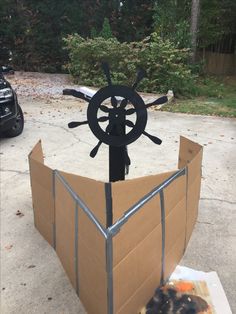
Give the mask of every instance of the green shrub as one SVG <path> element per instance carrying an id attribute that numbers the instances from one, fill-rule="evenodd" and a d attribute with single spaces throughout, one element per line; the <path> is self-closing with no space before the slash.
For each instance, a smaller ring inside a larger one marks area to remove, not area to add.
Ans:
<path id="1" fill-rule="evenodd" d="M 105 39 L 113 38 L 113 36 L 112 32 L 108 18 L 104 18 L 104 20 L 103 24 L 102 29 L 99 35 Z"/>
<path id="2" fill-rule="evenodd" d="M 115 38 L 110 38 L 106 39 L 99 37 L 91 39 L 85 39 L 77 34 L 71 35 L 64 39 L 66 46 L 69 52 L 70 61 L 66 66 L 70 73 L 77 79 L 80 84 L 99 86 L 103 86 L 107 84 L 101 67 L 101 62 L 105 61 L 109 63 L 111 69 L 112 79 L 114 84 L 122 84 L 131 86 L 136 76 L 137 69 L 142 68 L 146 70 L 148 76 L 142 82 L 139 87 L 140 90 L 148 92 L 167 92 L 168 89 L 172 89 L 177 95 L 187 95 L 196 93 L 195 82 L 195 77 L 192 73 L 188 64 L 189 56 L 189 49 L 177 49 L 175 45 L 168 40 L 164 41 L 154 32 L 152 35 L 139 42 L 121 43 Z"/>

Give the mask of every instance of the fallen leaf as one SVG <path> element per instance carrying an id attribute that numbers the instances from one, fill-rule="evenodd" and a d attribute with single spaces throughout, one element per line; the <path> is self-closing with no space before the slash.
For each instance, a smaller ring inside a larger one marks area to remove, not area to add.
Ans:
<path id="1" fill-rule="evenodd" d="M 6 245 L 5 248 L 7 250 L 11 250 L 13 246 L 11 243 L 10 245 Z"/>
<path id="2" fill-rule="evenodd" d="M 20 217 L 23 217 L 25 215 L 19 210 L 17 210 L 16 215 Z"/>

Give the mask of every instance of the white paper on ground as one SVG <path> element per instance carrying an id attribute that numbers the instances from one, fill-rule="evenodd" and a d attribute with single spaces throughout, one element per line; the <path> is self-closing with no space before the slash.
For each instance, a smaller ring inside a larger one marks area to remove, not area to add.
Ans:
<path id="1" fill-rule="evenodd" d="M 197 271 L 193 269 L 187 267 L 181 266 L 178 265 L 175 270 L 172 274 L 169 280 L 177 280 L 200 281 L 205 281 L 207 284 L 212 303 L 214 307 L 215 312 L 218 314 L 232 314 L 228 301 L 222 286 L 219 278 L 216 272 L 209 272 Z"/>

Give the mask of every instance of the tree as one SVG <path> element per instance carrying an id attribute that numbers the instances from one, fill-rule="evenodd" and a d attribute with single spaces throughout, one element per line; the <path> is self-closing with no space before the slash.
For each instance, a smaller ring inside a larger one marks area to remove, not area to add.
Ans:
<path id="1" fill-rule="evenodd" d="M 129 42 L 134 41 L 141 40 L 152 32 L 153 28 L 153 17 L 155 0 L 145 1 L 147 0 L 124 0 L 119 2 L 119 5 L 111 14 L 110 22 L 113 33 L 119 40 L 123 42 L 125 41 Z"/>
<path id="2" fill-rule="evenodd" d="M 112 31 L 110 25 L 108 18 L 105 18 L 103 24 L 102 29 L 99 35 L 105 39 L 108 39 L 113 37 Z"/>
<path id="3" fill-rule="evenodd" d="M 191 25 L 190 29 L 191 37 L 191 44 L 192 52 L 191 59 L 192 63 L 195 63 L 196 59 L 197 45 L 198 24 L 199 15 L 200 7 L 200 0 L 192 0 L 191 11 Z"/>
<path id="4" fill-rule="evenodd" d="M 183 48 L 190 47 L 190 30 L 189 17 L 190 13 L 189 0 L 157 0 L 155 4 L 154 11 L 154 18 L 153 16 L 154 24 L 154 29 L 159 35 L 163 40 L 168 39 L 176 44 L 179 48 Z"/>

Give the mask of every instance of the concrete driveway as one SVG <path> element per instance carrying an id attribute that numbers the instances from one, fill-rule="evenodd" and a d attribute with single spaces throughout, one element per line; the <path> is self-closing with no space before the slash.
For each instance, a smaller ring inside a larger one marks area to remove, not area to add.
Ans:
<path id="1" fill-rule="evenodd" d="M 25 129 L 21 136 L 11 139 L 1 139 L 1 267 L 1 314 L 51 313 L 80 314 L 85 312 L 64 271 L 55 253 L 34 227 L 27 155 L 38 140 L 42 139 L 46 164 L 55 168 L 102 180 L 108 180 L 108 148 L 103 144 L 95 159 L 89 158 L 89 153 L 98 141 L 86 125 L 73 130 L 67 129 L 67 123 L 73 120 L 86 120 L 86 104 L 69 97 L 54 97 L 49 92 L 44 95 L 33 94 L 30 89 L 26 91 L 20 88 L 20 78 L 18 74 L 19 81 L 12 79 L 13 83 L 18 89 L 19 98 L 25 115 Z M 129 153 L 132 163 L 128 178 L 132 178 L 175 169 L 177 164 L 179 135 L 183 135 L 204 146 L 202 187 L 198 221 L 181 264 L 204 271 L 217 271 L 227 295 L 232 311 L 236 313 L 235 285 L 236 279 L 236 247 L 235 243 L 236 225 L 236 120 L 213 117 L 176 114 L 154 111 L 149 111 L 149 120 L 146 130 L 164 141 L 161 146 L 157 146 L 144 136 L 129 146 Z M 66 81 L 59 81 L 57 93 L 68 84 Z M 50 82 L 54 79 L 49 76 Z"/>

